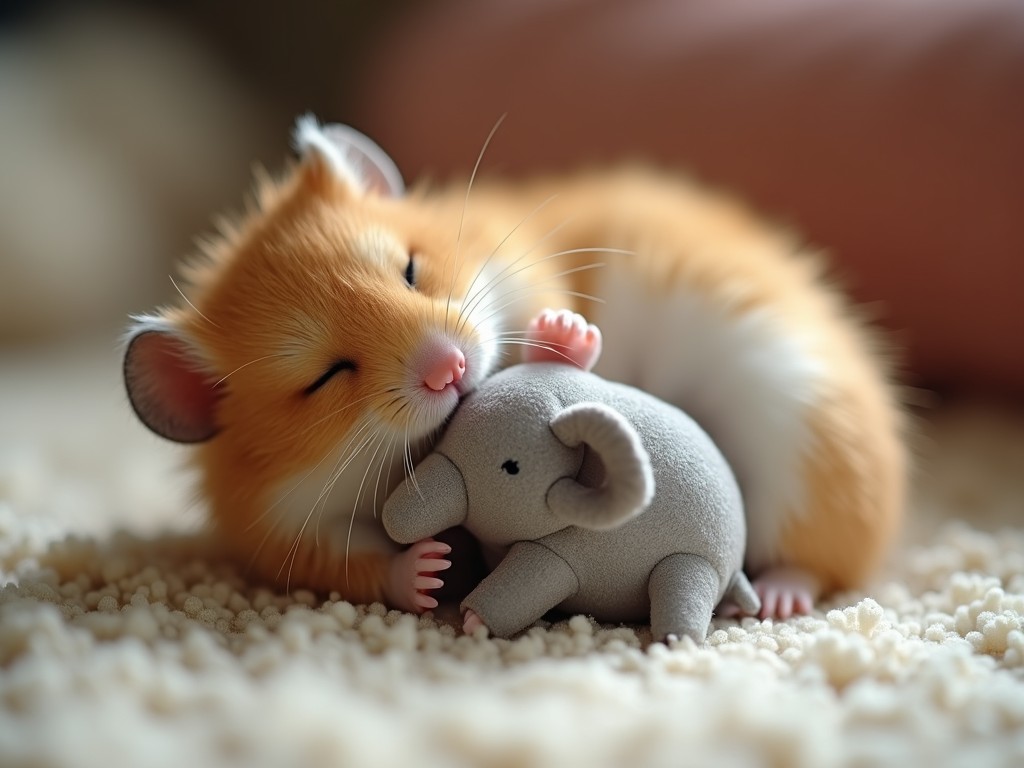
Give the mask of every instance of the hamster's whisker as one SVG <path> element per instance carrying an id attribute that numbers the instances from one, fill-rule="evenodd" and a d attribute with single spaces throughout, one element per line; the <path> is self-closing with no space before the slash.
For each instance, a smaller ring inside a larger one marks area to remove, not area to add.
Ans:
<path id="1" fill-rule="evenodd" d="M 411 425 L 411 416 L 408 416 L 406 422 L 404 452 L 407 475 L 407 482 L 411 482 L 413 488 L 421 500 L 426 501 L 419 486 L 415 473 L 415 467 L 412 455 L 411 443 L 409 437 L 409 428 Z"/>
<path id="2" fill-rule="evenodd" d="M 476 271 L 465 293 L 467 303 L 472 299 L 474 286 L 492 260 L 511 237 L 530 219 L 559 196 L 554 193 L 539 204 L 517 223 L 490 253 Z M 463 314 L 466 304 L 460 310 L 455 331 L 457 335 L 461 330 L 463 323 Z"/>
<path id="3" fill-rule="evenodd" d="M 288 564 L 288 574 L 285 580 L 285 591 L 291 591 L 292 583 L 292 574 L 306 528 L 314 513 L 317 515 L 316 530 L 313 539 L 313 549 L 319 548 L 319 522 L 327 506 L 327 501 L 338 480 L 352 462 L 365 448 L 373 437 L 372 435 L 356 447 L 328 482 L 317 499 L 310 508 L 294 541 L 285 556 L 285 560 L 278 571 L 278 579 L 281 579 L 281 572 Z"/>
<path id="4" fill-rule="evenodd" d="M 243 369 L 259 362 L 274 358 L 288 357 L 287 353 L 278 353 L 264 356 L 248 362 L 238 367 L 217 381 L 214 385 L 215 387 L 220 385 L 230 377 L 234 375 Z"/>
<path id="5" fill-rule="evenodd" d="M 466 299 L 460 312 L 460 316 L 464 315 L 463 324 L 473 310 L 472 304 L 478 304 L 495 288 L 508 277 L 507 273 L 531 254 L 544 242 L 569 223 L 573 217 L 568 217 L 564 220 L 550 229 L 524 252 L 498 272 L 485 284 L 478 290 L 476 295 L 470 296 L 468 290 Z"/>
<path id="6" fill-rule="evenodd" d="M 524 333 L 523 329 L 518 329 L 512 330 L 498 332 L 494 334 L 485 341 L 502 338 L 503 337 L 520 336 Z"/>
<path id="7" fill-rule="evenodd" d="M 499 345 L 506 346 L 522 346 L 536 348 L 546 350 L 565 358 L 565 360 L 575 365 L 571 357 L 556 349 L 551 345 L 544 343 L 534 342 L 515 339 L 516 340 L 506 340 L 499 342 Z"/>
<path id="8" fill-rule="evenodd" d="M 301 537 L 310 518 L 319 507 L 320 511 L 314 533 L 314 547 L 319 549 L 319 520 L 326 506 L 328 497 L 343 473 L 362 448 L 362 444 L 350 449 L 353 443 L 363 439 L 362 435 L 371 425 L 370 418 L 365 418 L 359 429 L 354 432 L 346 443 L 338 452 L 338 458 L 330 472 L 324 486 L 313 503 L 299 532 L 299 537 Z M 299 546 L 297 540 L 295 546 Z"/>
<path id="9" fill-rule="evenodd" d="M 556 258 L 583 253 L 601 253 L 623 255 L 633 255 L 634 252 L 610 248 L 595 247 L 593 248 L 584 248 L 563 250 L 548 255 L 522 266 L 503 277 L 499 284 L 505 280 Z M 605 262 L 594 262 L 588 265 L 583 265 L 549 277 L 544 279 L 549 280 L 578 271 L 606 266 Z"/>
<path id="10" fill-rule="evenodd" d="M 305 435 L 314 428 L 324 422 L 338 415 L 348 409 L 363 402 L 368 399 L 379 396 L 379 393 L 371 393 L 335 410 L 314 422 L 301 433 L 301 437 Z"/>
<path id="11" fill-rule="evenodd" d="M 489 133 L 479 153 L 468 182 L 467 188 L 458 228 L 455 253 L 455 263 L 453 267 L 452 276 L 447 299 L 445 319 L 445 332 L 447 333 L 448 314 L 450 310 L 451 300 L 459 267 L 459 260 L 463 230 L 470 194 L 483 158 L 492 139 L 506 117 L 508 113 L 501 115 Z"/>
<path id="12" fill-rule="evenodd" d="M 372 438 L 372 434 L 356 448 L 351 451 L 339 468 L 332 472 L 332 476 L 328 481 L 306 516 L 291 546 L 285 556 L 285 560 L 278 572 L 276 578 L 280 578 L 281 573 L 288 564 L 288 569 L 285 586 L 286 592 L 290 590 L 290 583 L 292 573 L 305 531 L 313 515 L 321 504 L 325 506 L 329 495 L 340 476 Z M 371 425 L 368 419 L 361 430 L 365 429 Z M 315 547 L 319 547 L 319 541 L 314 539 Z"/>
<path id="13" fill-rule="evenodd" d="M 179 286 L 172 275 L 168 275 L 169 278 L 173 286 L 181 297 L 201 318 L 215 327 L 220 329 L 220 326 L 215 323 L 200 311 L 186 295 Z"/>
<path id="14" fill-rule="evenodd" d="M 583 265 L 554 274 L 537 281 L 529 285 L 514 289 L 503 293 L 497 294 L 493 300 L 484 305 L 485 309 L 489 309 L 494 301 L 506 298 L 520 292 L 528 292 L 528 296 L 540 291 L 541 286 L 545 285 L 568 275 L 605 267 L 608 264 L 601 262 L 597 262 L 589 264 Z M 565 293 L 565 291 L 555 289 L 551 293 Z"/>
<path id="15" fill-rule="evenodd" d="M 393 420 L 397 420 L 404 410 L 405 410 L 411 406 L 410 402 L 407 398 L 400 394 L 399 394 L 386 403 L 382 408 L 382 410 L 392 408 L 397 405 L 397 409 L 393 410 L 388 416 Z"/>
<path id="16" fill-rule="evenodd" d="M 408 444 L 408 440 L 406 439 L 403 445 L 402 453 L 403 463 L 403 481 L 407 489 L 411 484 L 410 480 L 411 472 L 411 464 L 407 450 Z"/>
<path id="17" fill-rule="evenodd" d="M 393 450 L 396 437 L 392 432 L 391 438 L 388 443 L 385 453 L 382 457 L 375 484 L 372 509 L 373 517 L 377 519 L 377 506 L 380 495 L 380 486 L 384 470 L 385 459 L 388 466 L 387 477 L 390 478 L 393 464 L 394 454 Z M 385 485 L 385 495 L 389 490 Z"/>
<path id="18" fill-rule="evenodd" d="M 355 459 L 363 452 L 380 432 L 380 427 L 373 428 L 371 422 L 367 421 L 361 431 L 369 429 L 365 435 L 358 436 L 359 442 L 345 457 L 343 462 L 339 462 L 340 466 L 336 465 L 325 484 L 323 491 L 314 503 L 314 509 L 319 505 L 321 516 L 326 507 L 328 497 L 344 473 Z M 319 546 L 319 529 L 317 525 L 315 544 Z"/>
<path id="19" fill-rule="evenodd" d="M 346 536 L 345 555 L 345 576 L 346 588 L 350 587 L 350 556 L 352 535 L 356 518 L 358 514 L 359 504 L 368 475 L 375 459 L 388 434 L 382 429 L 378 429 L 376 434 L 380 435 L 373 453 L 365 470 L 355 497 Z M 373 506 L 374 499 L 370 506 Z"/>
<path id="20" fill-rule="evenodd" d="M 536 284 L 542 284 L 549 281 L 572 274 L 606 267 L 608 263 L 602 262 L 596 262 L 587 264 L 568 269 L 550 276 L 539 282 Z"/>
<path id="21" fill-rule="evenodd" d="M 245 531 L 248 531 L 257 525 L 268 515 L 292 493 L 304 483 L 324 462 L 328 458 L 334 454 L 333 450 L 326 453 L 299 481 L 283 494 L 260 515 L 255 519 L 246 527 Z"/>
<path id="22" fill-rule="evenodd" d="M 608 253 L 626 255 L 633 255 L 633 252 L 620 249 L 595 247 L 563 250 L 548 255 L 524 265 L 488 285 L 488 293 L 478 299 L 485 298 L 497 288 L 503 282 L 523 272 L 534 268 L 543 263 L 556 258 L 582 253 Z M 595 262 L 590 264 L 577 267 L 555 274 L 530 284 L 536 286 L 552 281 L 569 274 L 576 272 L 607 266 L 602 262 Z M 523 289 L 519 288 L 499 294 L 496 298 L 502 298 Z M 484 301 L 484 307 L 489 305 Z"/>
<path id="23" fill-rule="evenodd" d="M 538 339 L 525 335 L 523 329 L 515 330 L 494 333 L 487 337 L 480 339 L 479 345 L 487 345 L 493 343 L 500 343 L 507 339 L 512 340 L 535 341 Z M 568 348 L 568 345 L 555 344 L 555 346 L 563 346 Z"/>
<path id="24" fill-rule="evenodd" d="M 370 474 L 377 457 L 388 436 L 387 432 L 383 429 L 378 429 L 377 435 L 379 435 L 376 445 L 365 470 L 356 494 L 357 505 L 360 499 L 364 499 L 364 493 L 366 489 L 366 482 Z"/>
<path id="25" fill-rule="evenodd" d="M 566 349 L 571 349 L 570 345 L 561 344 L 554 342 L 543 341 L 523 336 L 515 336 L 511 337 L 504 335 L 500 335 L 489 339 L 481 341 L 482 344 L 495 343 L 499 345 L 518 342 L 523 343 L 548 345 L 551 347 Z"/>
<path id="26" fill-rule="evenodd" d="M 251 569 L 257 558 L 271 536 L 277 527 L 280 521 L 280 519 L 272 525 L 268 525 L 266 530 L 259 544 L 249 559 L 247 566 L 247 571 Z"/>
<path id="27" fill-rule="evenodd" d="M 337 460 L 332 469 L 330 474 L 334 473 L 341 462 L 343 458 L 347 445 L 341 448 L 327 452 L 299 481 L 283 494 L 258 517 L 249 524 L 246 529 L 248 531 L 257 525 L 267 516 L 292 493 L 296 490 L 330 457 L 337 455 Z M 270 531 L 277 528 L 284 519 L 283 513 L 277 520 L 269 526 Z M 262 542 L 260 548 L 262 548 Z"/>
<path id="28" fill-rule="evenodd" d="M 508 307 L 530 298 L 535 295 L 541 293 L 579 298 L 601 304 L 606 303 L 605 299 L 581 292 L 565 289 L 548 289 L 532 287 L 519 289 L 501 295 L 495 300 L 507 298 L 516 294 L 521 294 L 499 306 L 495 307 L 489 305 L 490 314 L 478 319 L 478 322 L 483 323 L 500 314 Z"/>

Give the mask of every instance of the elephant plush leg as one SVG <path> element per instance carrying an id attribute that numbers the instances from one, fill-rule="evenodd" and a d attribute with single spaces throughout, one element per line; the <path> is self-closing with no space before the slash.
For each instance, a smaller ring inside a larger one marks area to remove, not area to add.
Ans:
<path id="1" fill-rule="evenodd" d="M 651 604 L 651 623 L 652 635 L 656 641 L 664 641 L 669 635 L 688 636 L 698 643 L 705 641 L 715 605 L 718 601 L 720 582 L 718 574 L 704 558 L 690 554 L 676 554 L 663 559 L 652 571 L 649 582 L 649 592 Z"/>
<path id="2" fill-rule="evenodd" d="M 759 595 L 748 579 L 743 571 L 738 571 L 734 576 L 723 600 L 735 606 L 740 613 L 751 616 L 756 615 L 761 611 L 761 600 Z"/>
<path id="3" fill-rule="evenodd" d="M 514 545 L 502 561 L 462 603 L 462 610 L 474 612 L 491 633 L 499 637 L 508 637 L 525 628 L 541 617 L 548 611 L 576 593 L 579 587 L 575 574 L 563 559 L 545 546 L 532 542 L 521 542 Z"/>

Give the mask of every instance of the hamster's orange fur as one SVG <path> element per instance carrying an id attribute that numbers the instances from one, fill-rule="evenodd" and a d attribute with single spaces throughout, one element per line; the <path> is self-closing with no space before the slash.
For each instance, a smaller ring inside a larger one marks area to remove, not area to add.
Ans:
<path id="1" fill-rule="evenodd" d="M 520 331 L 543 306 L 566 306 L 582 313 L 605 331 L 605 354 L 596 372 L 648 389 L 696 415 L 734 463 L 751 515 L 748 566 L 754 574 L 785 566 L 804 569 L 822 589 L 854 587 L 875 571 L 901 519 L 905 465 L 899 413 L 881 361 L 838 293 L 821 281 L 818 264 L 786 233 L 769 226 L 732 199 L 707 192 L 676 176 L 637 169 L 583 173 L 519 183 L 479 180 L 466 200 L 466 186 L 420 187 L 397 199 L 359 192 L 335 175 L 322 158 L 309 156 L 280 184 L 261 182 L 258 205 L 187 270 L 189 302 L 163 314 L 220 389 L 216 436 L 198 447 L 195 458 L 214 524 L 228 546 L 265 578 L 277 583 L 336 591 L 352 601 L 391 601 L 388 572 L 394 553 L 378 541 L 363 547 L 345 531 L 360 504 L 370 515 L 403 474 L 406 442 L 414 461 L 449 407 L 407 398 L 408 366 L 428 336 L 443 335 L 464 349 L 476 380 L 491 372 L 495 350 L 507 349 L 504 365 L 518 359 L 518 346 L 503 346 L 498 331 Z M 339 481 L 340 496 L 328 495 L 321 473 L 361 447 L 360 479 Z M 338 358 L 356 360 L 358 371 L 340 374 L 310 396 L 303 392 Z M 314 503 L 291 504 L 288 488 L 315 474 Z M 402 278 L 411 252 L 416 255 L 415 291 Z M 579 249 L 623 249 L 632 255 Z"/>

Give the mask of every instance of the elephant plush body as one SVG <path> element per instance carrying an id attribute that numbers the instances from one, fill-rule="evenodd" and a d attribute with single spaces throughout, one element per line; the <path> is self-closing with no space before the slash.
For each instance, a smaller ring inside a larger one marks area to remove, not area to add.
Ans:
<path id="1" fill-rule="evenodd" d="M 510 367 L 487 380 L 459 406 L 440 441 L 416 469 L 415 480 L 398 487 L 384 506 L 383 523 L 390 536 L 400 543 L 411 543 L 461 524 L 481 541 L 494 569 L 463 602 L 462 609 L 474 611 L 493 634 L 503 637 L 517 633 L 555 607 L 608 622 L 650 622 L 655 640 L 677 635 L 704 642 L 715 606 L 727 597 L 745 611 L 756 612 L 759 601 L 742 571 L 746 535 L 742 497 L 730 468 L 708 435 L 683 411 L 634 388 L 616 384 L 567 364 L 528 363 Z"/>

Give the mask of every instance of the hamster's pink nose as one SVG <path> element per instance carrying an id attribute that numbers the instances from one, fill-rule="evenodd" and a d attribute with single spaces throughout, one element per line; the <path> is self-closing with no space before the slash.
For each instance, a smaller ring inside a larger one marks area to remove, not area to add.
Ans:
<path id="1" fill-rule="evenodd" d="M 452 347 L 436 357 L 428 367 L 424 377 L 424 384 L 434 391 L 442 391 L 447 385 L 458 382 L 462 379 L 466 369 L 466 362 L 464 354 L 457 347 Z"/>

